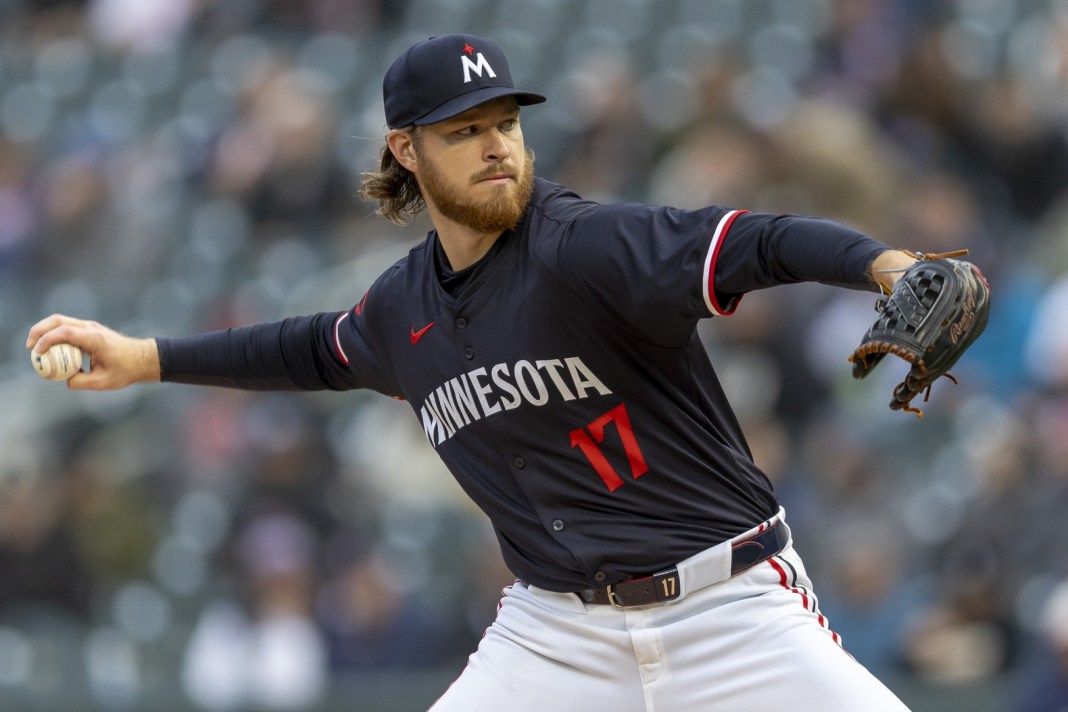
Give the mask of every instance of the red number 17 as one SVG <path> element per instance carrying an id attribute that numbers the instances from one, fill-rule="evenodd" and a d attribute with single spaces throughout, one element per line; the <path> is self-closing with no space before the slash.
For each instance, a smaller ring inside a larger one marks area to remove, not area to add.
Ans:
<path id="1" fill-rule="evenodd" d="M 585 429 L 579 428 L 570 432 L 571 447 L 579 447 L 609 489 L 613 491 L 624 484 L 624 480 L 617 473 L 605 457 L 599 445 L 604 439 L 606 426 L 610 423 L 615 423 L 630 467 L 632 478 L 636 479 L 647 471 L 648 467 L 635 437 L 625 405 L 621 403 L 587 425 Z"/>

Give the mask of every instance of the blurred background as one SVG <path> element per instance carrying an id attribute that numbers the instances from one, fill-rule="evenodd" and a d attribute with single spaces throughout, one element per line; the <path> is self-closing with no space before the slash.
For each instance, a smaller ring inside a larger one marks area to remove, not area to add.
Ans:
<path id="1" fill-rule="evenodd" d="M 72 393 L 33 374 L 23 343 L 30 324 L 55 311 L 95 319 L 134 335 L 169 336 L 352 306 L 379 272 L 422 239 L 428 225 L 392 228 L 356 197 L 360 172 L 374 165 L 385 131 L 379 80 L 391 60 L 412 42 L 456 30 L 489 35 L 505 48 L 517 84 L 549 95 L 549 103 L 524 110 L 523 125 L 540 173 L 592 198 L 823 215 L 856 226 L 895 246 L 933 252 L 967 247 L 994 287 L 991 325 L 947 380 L 936 385 L 922 421 L 885 407 L 904 366 L 887 362 L 867 382 L 853 382 L 846 358 L 874 316 L 872 295 L 806 284 L 747 295 L 735 317 L 704 321 L 701 333 L 750 437 L 755 457 L 774 479 L 827 613 L 850 651 L 919 711 L 1064 712 L 1068 704 L 1068 385 L 1068 1 L 1055 0 L 0 0 L 0 711 L 422 711 L 458 675 L 509 582 L 491 532 L 438 463 L 406 405 L 370 394 L 253 394 L 159 384 L 113 393 Z"/>

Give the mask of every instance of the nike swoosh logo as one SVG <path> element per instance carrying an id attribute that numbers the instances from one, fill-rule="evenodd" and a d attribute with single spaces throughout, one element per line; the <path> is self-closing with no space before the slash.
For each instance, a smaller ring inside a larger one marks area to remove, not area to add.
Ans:
<path id="1" fill-rule="evenodd" d="M 421 329 L 417 331 L 414 328 L 414 326 L 411 327 L 410 339 L 412 344 L 416 344 L 431 327 L 434 326 L 435 322 L 431 322 Z"/>

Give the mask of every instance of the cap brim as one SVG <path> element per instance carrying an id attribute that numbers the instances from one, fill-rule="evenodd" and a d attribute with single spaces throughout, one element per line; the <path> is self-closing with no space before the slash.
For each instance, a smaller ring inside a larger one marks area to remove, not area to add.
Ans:
<path id="1" fill-rule="evenodd" d="M 522 91 L 507 87 L 485 87 L 454 98 L 412 122 L 415 125 L 426 125 L 440 122 L 453 117 L 476 106 L 501 97 L 513 96 L 519 105 L 523 106 L 546 102 L 546 97 L 536 93 Z"/>

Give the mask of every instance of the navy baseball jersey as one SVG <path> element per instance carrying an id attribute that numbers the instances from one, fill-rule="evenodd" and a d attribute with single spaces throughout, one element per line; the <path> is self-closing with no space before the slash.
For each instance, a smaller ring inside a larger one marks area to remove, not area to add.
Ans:
<path id="1" fill-rule="evenodd" d="M 778 512 L 772 484 L 756 465 L 695 328 L 700 318 L 730 314 L 748 290 L 807 280 L 871 290 L 866 268 L 887 246 L 831 221 L 788 216 L 759 215 L 713 206 L 693 211 L 633 204 L 601 205 L 539 178 L 529 207 L 517 228 L 502 235 L 483 259 L 460 274 L 449 272 L 434 233 L 379 277 L 353 309 L 159 342 L 163 380 L 258 389 L 370 389 L 408 401 L 429 442 L 464 489 L 493 522 L 506 563 L 517 576 L 550 591 L 573 591 L 655 572 L 736 535 Z"/>

